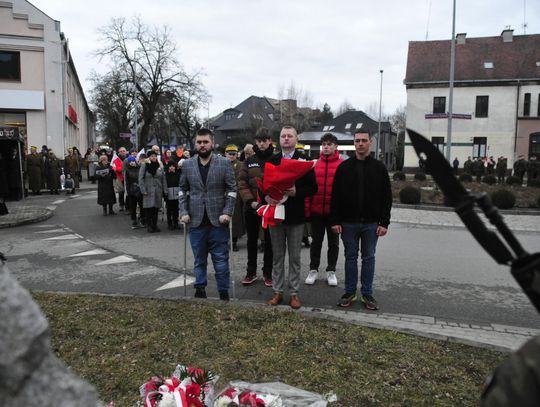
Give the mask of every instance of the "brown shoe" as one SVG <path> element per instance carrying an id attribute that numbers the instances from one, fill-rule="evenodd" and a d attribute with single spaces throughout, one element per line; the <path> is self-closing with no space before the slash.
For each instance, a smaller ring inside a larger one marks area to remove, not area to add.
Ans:
<path id="1" fill-rule="evenodd" d="M 275 293 L 273 297 L 267 302 L 268 304 L 269 305 L 276 306 L 282 303 L 283 299 L 283 294 L 281 293 Z"/>
<path id="2" fill-rule="evenodd" d="M 294 294 L 292 294 L 290 300 L 290 304 L 289 302 L 290 307 L 294 309 L 298 309 L 301 307 L 301 303 L 298 297 L 298 295 Z"/>

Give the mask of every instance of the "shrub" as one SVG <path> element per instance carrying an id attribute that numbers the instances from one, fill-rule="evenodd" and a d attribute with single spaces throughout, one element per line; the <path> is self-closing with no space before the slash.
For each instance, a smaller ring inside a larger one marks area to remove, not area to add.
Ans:
<path id="1" fill-rule="evenodd" d="M 401 171 L 398 171 L 393 174 L 393 180 L 396 181 L 404 181 L 406 180 L 406 176 L 405 173 Z"/>
<path id="2" fill-rule="evenodd" d="M 425 181 L 426 179 L 426 174 L 422 172 L 419 172 L 414 175 L 414 179 L 420 181 Z"/>
<path id="3" fill-rule="evenodd" d="M 491 175 L 487 175 L 482 178 L 482 182 L 489 185 L 493 185 L 497 183 L 497 179 L 495 176 Z"/>
<path id="4" fill-rule="evenodd" d="M 537 179 L 532 179 L 528 182 L 528 186 L 538 188 L 540 188 L 540 179 L 536 178 Z"/>
<path id="5" fill-rule="evenodd" d="M 406 204 L 419 204 L 421 199 L 421 192 L 419 188 L 411 186 L 405 186 L 399 193 L 400 202 Z"/>
<path id="6" fill-rule="evenodd" d="M 514 207 L 516 200 L 516 196 L 511 191 L 504 189 L 500 189 L 491 193 L 490 196 L 492 201 L 498 208 L 503 209 L 509 209 Z"/>
<path id="7" fill-rule="evenodd" d="M 464 173 L 459 176 L 459 181 L 464 182 L 472 182 L 473 179 L 471 175 L 472 174 Z"/>
<path id="8" fill-rule="evenodd" d="M 508 176 L 510 177 L 506 178 L 506 184 L 509 185 L 517 185 L 521 186 L 522 183 L 520 178 L 516 176 Z"/>

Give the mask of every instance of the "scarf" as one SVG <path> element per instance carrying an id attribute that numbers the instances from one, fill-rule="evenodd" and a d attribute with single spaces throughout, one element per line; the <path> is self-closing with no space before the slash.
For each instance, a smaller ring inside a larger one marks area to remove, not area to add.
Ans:
<path id="1" fill-rule="evenodd" d="M 156 173 L 158 168 L 160 167 L 159 162 L 155 161 L 157 162 L 151 162 L 147 164 L 146 165 L 146 170 L 153 176 L 155 176 Z"/>

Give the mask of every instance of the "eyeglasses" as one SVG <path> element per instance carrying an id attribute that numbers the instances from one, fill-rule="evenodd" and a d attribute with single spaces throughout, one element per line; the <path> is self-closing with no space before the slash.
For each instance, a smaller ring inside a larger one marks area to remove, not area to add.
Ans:
<path id="1" fill-rule="evenodd" d="M 357 143 L 369 143 L 369 139 L 354 139 L 354 142 Z"/>
<path id="2" fill-rule="evenodd" d="M 206 140 L 197 140 L 196 143 L 199 144 L 207 144 L 211 142 L 207 140 Z"/>

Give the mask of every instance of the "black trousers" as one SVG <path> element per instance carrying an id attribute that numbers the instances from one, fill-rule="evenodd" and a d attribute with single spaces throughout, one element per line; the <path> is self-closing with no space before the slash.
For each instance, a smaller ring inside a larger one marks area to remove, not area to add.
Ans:
<path id="1" fill-rule="evenodd" d="M 325 232 L 326 232 L 328 242 L 327 259 L 327 266 L 326 271 L 336 271 L 336 267 L 339 251 L 339 235 L 333 232 L 331 228 L 331 223 L 329 217 L 313 217 L 311 220 L 311 228 L 312 240 L 310 250 L 310 270 L 318 270 L 320 264 L 321 250 Z"/>
<path id="2" fill-rule="evenodd" d="M 166 200 L 167 217 L 167 221 L 168 225 L 174 225 L 174 224 L 178 223 L 179 205 L 179 203 L 177 199 L 172 199 L 174 200 Z"/>
<path id="3" fill-rule="evenodd" d="M 124 195 L 124 191 L 120 192 L 118 192 L 118 198 L 119 206 L 122 208 L 124 208 L 125 204 Z"/>
<path id="4" fill-rule="evenodd" d="M 252 276 L 256 275 L 257 271 L 258 238 L 261 225 L 261 217 L 252 211 L 250 210 L 245 212 L 245 224 L 247 236 L 247 250 L 248 254 L 247 269 L 247 275 Z M 264 246 L 263 263 L 262 273 L 265 279 L 272 279 L 272 274 L 273 254 L 269 229 L 263 229 L 265 242 Z"/>
<path id="5" fill-rule="evenodd" d="M 137 206 L 139 206 L 140 217 L 142 222 L 144 223 L 144 219 L 146 218 L 145 210 L 143 208 L 143 200 L 142 195 L 138 198 L 134 196 L 128 196 L 128 205 L 131 217 L 131 220 L 134 221 L 137 219 Z"/>

